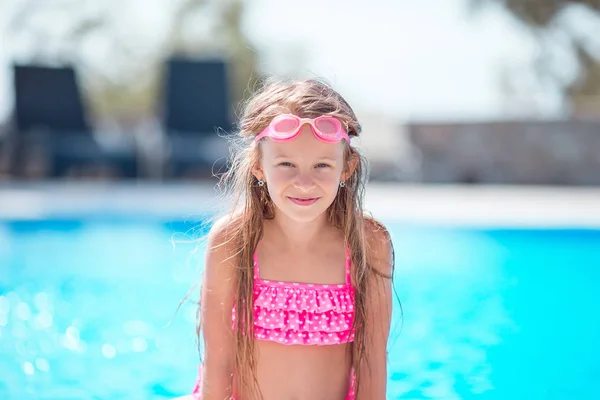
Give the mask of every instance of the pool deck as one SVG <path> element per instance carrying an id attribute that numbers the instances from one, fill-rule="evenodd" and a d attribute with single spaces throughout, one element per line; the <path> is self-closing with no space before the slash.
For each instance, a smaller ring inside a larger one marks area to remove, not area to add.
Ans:
<path id="1" fill-rule="evenodd" d="M 496 186 L 466 186 L 444 185 L 435 186 L 371 183 L 367 189 L 365 208 L 378 218 L 389 221 L 431 225 L 503 227 L 570 228 L 600 228 L 600 188 L 594 187 Z M 109 215 L 119 217 L 156 217 L 170 219 L 182 219 L 205 214 L 215 209 L 220 204 L 213 184 L 186 183 L 176 184 L 66 182 L 62 183 L 0 183 L 0 220 L 16 220 L 70 218 L 93 215 Z"/>

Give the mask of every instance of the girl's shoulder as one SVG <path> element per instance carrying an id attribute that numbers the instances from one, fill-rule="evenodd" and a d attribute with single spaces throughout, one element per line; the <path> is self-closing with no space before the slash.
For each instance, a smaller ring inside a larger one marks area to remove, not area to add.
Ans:
<path id="1" fill-rule="evenodd" d="M 230 216 L 225 216 L 214 221 L 207 236 L 205 256 L 205 263 L 203 280 L 203 287 L 211 290 L 213 294 L 233 293 L 232 283 L 236 275 L 235 271 L 238 263 L 238 250 L 236 230 L 232 223 Z"/>
<path id="2" fill-rule="evenodd" d="M 207 245 L 209 249 L 221 249 L 221 253 L 227 257 L 230 257 L 236 253 L 239 248 L 239 243 L 237 243 L 238 237 L 237 232 L 239 232 L 239 226 L 241 222 L 239 216 L 234 214 L 227 214 L 217 219 L 213 222 L 207 237 Z"/>
<path id="3" fill-rule="evenodd" d="M 224 242 L 232 240 L 236 235 L 239 230 L 242 220 L 240 213 L 231 213 L 223 215 L 214 221 L 211 226 L 208 236 L 209 240 Z"/>
<path id="4" fill-rule="evenodd" d="M 369 215 L 364 215 L 364 225 L 366 245 L 367 245 L 368 257 L 372 262 L 372 266 L 381 274 L 386 275 L 390 275 L 392 272 L 394 261 L 394 253 L 392 240 L 388 229 L 382 222 Z"/>
<path id="5" fill-rule="evenodd" d="M 385 244 L 391 247 L 391 236 L 386 226 L 380 221 L 369 215 L 364 215 L 363 217 L 365 233 L 365 237 L 369 245 L 380 243 Z"/>

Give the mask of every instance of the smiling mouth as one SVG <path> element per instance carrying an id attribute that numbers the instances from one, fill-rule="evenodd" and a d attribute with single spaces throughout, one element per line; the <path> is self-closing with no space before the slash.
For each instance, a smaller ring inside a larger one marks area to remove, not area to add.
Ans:
<path id="1" fill-rule="evenodd" d="M 289 199 L 296 204 L 301 205 L 307 206 L 313 204 L 320 199 L 319 198 L 319 197 L 306 198 L 288 197 L 288 199 Z"/>

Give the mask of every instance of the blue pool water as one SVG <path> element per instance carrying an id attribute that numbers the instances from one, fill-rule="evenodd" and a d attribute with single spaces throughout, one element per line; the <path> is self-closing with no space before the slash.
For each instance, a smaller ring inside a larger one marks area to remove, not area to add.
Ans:
<path id="1" fill-rule="evenodd" d="M 389 224 L 396 248 L 396 289 L 404 308 L 404 321 L 401 327 L 396 313 L 390 342 L 389 399 L 600 399 L 600 230 L 485 230 L 438 228 Z M 198 358 L 194 333 L 195 308 L 187 302 L 175 313 L 179 301 L 198 277 L 203 251 L 193 252 L 194 222 L 98 219 L 75 220 L 0 221 L 0 399 L 164 399 L 182 395 L 192 387 Z"/>

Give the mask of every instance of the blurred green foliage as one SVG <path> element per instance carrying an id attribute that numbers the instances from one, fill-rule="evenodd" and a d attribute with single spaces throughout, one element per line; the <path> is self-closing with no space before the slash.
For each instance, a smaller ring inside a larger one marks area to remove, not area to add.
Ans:
<path id="1" fill-rule="evenodd" d="M 562 93 L 566 104 L 573 115 L 589 115 L 600 116 L 600 0 L 470 0 L 472 9 L 478 11 L 490 6 L 500 6 L 526 27 L 539 43 L 540 48 L 532 67 L 540 80 L 554 85 Z M 564 50 L 573 58 L 578 68 L 578 73 L 573 77 L 565 78 L 560 66 L 552 62 L 557 48 Z"/>

